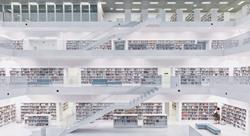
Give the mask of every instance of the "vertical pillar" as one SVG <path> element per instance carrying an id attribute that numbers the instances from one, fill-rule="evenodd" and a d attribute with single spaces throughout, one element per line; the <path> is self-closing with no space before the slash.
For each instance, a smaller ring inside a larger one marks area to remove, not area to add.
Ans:
<path id="1" fill-rule="evenodd" d="M 248 13 L 250 6 L 250 4 L 246 4 L 248 5 L 244 5 L 241 10 L 241 16 L 243 16 L 243 17 L 248 15 L 250 13 Z"/>
<path id="2" fill-rule="evenodd" d="M 200 10 L 198 9 L 194 9 L 194 22 L 200 22 L 201 21 Z"/>
<path id="3" fill-rule="evenodd" d="M 210 10 L 211 16 L 211 21 L 213 22 L 217 22 L 218 16 L 218 9 L 212 9 Z"/>
<path id="4" fill-rule="evenodd" d="M 125 9 L 125 22 L 131 22 L 131 9 Z"/>
<path id="5" fill-rule="evenodd" d="M 82 9 L 83 6 L 88 6 L 88 20 L 90 23 L 91 19 L 91 10 L 90 3 L 86 2 L 81 2 L 80 5 L 80 20 L 83 21 L 82 16 L 83 16 Z M 97 9 L 98 14 L 98 19 L 99 19 L 99 9 Z M 97 8 L 99 7 L 100 8 L 97 4 Z M 101 5 L 101 10 L 102 10 L 102 6 Z M 101 4 L 99 1 L 100 6 Z M 72 10 L 73 10 L 73 9 L 72 8 Z M 98 21 L 99 21 L 99 20 L 98 20 Z"/>
<path id="6" fill-rule="evenodd" d="M 159 13 L 158 18 L 159 18 L 161 22 L 165 22 L 166 21 L 166 17 L 165 14 L 166 14 L 164 9 L 159 9 Z"/>
<path id="7" fill-rule="evenodd" d="M 177 18 L 176 16 L 177 22 L 183 22 L 183 11 L 180 9 L 176 9 Z"/>
<path id="8" fill-rule="evenodd" d="M 146 21 L 148 18 L 148 10 L 147 9 L 143 9 L 141 12 L 141 21 Z"/>
<path id="9" fill-rule="evenodd" d="M 97 21 L 99 22 L 103 21 L 103 16 L 104 14 L 102 6 L 102 2 L 98 2 L 97 5 L 97 17 L 98 15 Z M 90 12 L 90 7 L 89 10 Z M 89 15 L 90 17 L 90 14 Z"/>

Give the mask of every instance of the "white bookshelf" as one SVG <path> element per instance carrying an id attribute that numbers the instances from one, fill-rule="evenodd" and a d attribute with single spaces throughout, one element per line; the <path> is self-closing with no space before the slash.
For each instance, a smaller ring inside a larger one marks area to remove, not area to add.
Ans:
<path id="1" fill-rule="evenodd" d="M 227 48 L 231 48 L 239 46 L 239 41 L 237 40 L 212 40 L 211 44 L 211 48 L 214 50 L 223 50 Z"/>
<path id="2" fill-rule="evenodd" d="M 195 102 L 185 102 L 183 103 L 182 104 L 181 119 L 184 120 L 212 120 L 214 119 L 213 114 L 217 107 L 217 103 L 207 103 L 199 102 L 201 103 Z"/>
<path id="3" fill-rule="evenodd" d="M 201 18 L 201 22 L 211 22 L 211 13 L 208 13 L 204 14 Z"/>
<path id="4" fill-rule="evenodd" d="M 28 126 L 34 126 L 38 127 L 36 126 L 40 127 L 45 126 L 49 126 L 50 116 L 51 115 L 45 114 L 28 114 L 24 116 L 24 123 Z"/>
<path id="5" fill-rule="evenodd" d="M 138 124 L 138 115 L 136 114 L 114 114 L 114 118 L 113 122 L 114 128 L 135 128 L 139 127 Z"/>
<path id="6" fill-rule="evenodd" d="M 94 40 L 67 40 L 66 43 L 66 50 L 81 50 L 86 49 L 90 45 L 98 41 Z M 111 50 L 112 48 L 112 42 L 111 40 L 107 42 L 102 45 L 100 45 L 94 49 L 108 50 Z"/>
<path id="7" fill-rule="evenodd" d="M 161 84 L 161 75 L 158 74 L 158 68 L 81 68 L 81 83 L 84 84 L 95 84 L 95 81 L 101 81 L 105 83 L 99 83 L 104 85 L 106 84 L 115 85 L 120 84 L 124 85 L 129 84 Z"/>
<path id="8" fill-rule="evenodd" d="M 204 68 L 192 67 L 194 68 L 188 67 L 190 68 L 176 68 L 175 71 L 175 76 L 180 78 L 180 84 L 183 85 L 198 85 L 207 84 L 209 83 L 211 79 L 216 78 L 220 78 L 227 79 L 229 76 L 229 68 Z"/>
<path id="9" fill-rule="evenodd" d="M 250 84 L 250 66 L 247 66 L 243 67 L 235 67 L 234 70 L 234 82 L 236 82 L 240 84 Z"/>
<path id="10" fill-rule="evenodd" d="M 26 77 L 27 82 L 29 85 L 44 84 L 63 84 L 64 82 L 64 68 L 52 68 L 47 67 L 43 68 L 12 68 L 10 71 L 10 76 L 14 78 L 15 77 L 22 77 L 25 79 Z"/>
<path id="11" fill-rule="evenodd" d="M 172 14 L 172 16 L 170 18 L 170 22 L 176 22 L 177 20 L 177 13 L 176 13 Z"/>
<path id="12" fill-rule="evenodd" d="M 226 104 L 225 103 L 222 107 L 222 120 L 228 124 L 229 124 L 237 128 L 242 128 L 240 129 L 246 130 L 246 124 L 247 126 L 246 122 L 247 114 L 247 110 L 242 108 Z"/>
<path id="13" fill-rule="evenodd" d="M 167 119 L 167 115 L 162 115 L 154 114 L 156 115 L 152 114 L 147 114 L 149 115 L 143 115 L 143 127 L 150 128 L 163 128 L 167 127 L 168 123 L 167 125 L 168 120 Z"/>
<path id="14" fill-rule="evenodd" d="M 36 115 L 42 115 L 44 114 L 49 115 L 51 116 L 51 120 L 56 120 L 57 114 L 57 112 L 56 107 L 57 109 L 56 103 L 22 103 L 21 106 L 21 119 L 24 120 L 24 117 L 27 115 L 31 115 L 29 114 Z"/>
<path id="15" fill-rule="evenodd" d="M 65 102 L 62 104 L 62 108 L 64 112 L 65 111 L 69 109 L 69 102 Z"/>
<path id="16" fill-rule="evenodd" d="M 23 40 L 9 40 L 11 41 L 7 40 L 9 41 L 5 40 L 0 42 L 0 47 L 10 49 L 19 50 L 23 50 Z"/>
<path id="17" fill-rule="evenodd" d="M 16 105 L 14 104 L 10 105 L 8 105 L 2 106 L 0 108 L 0 126 L 6 125 L 12 122 L 16 121 Z"/>

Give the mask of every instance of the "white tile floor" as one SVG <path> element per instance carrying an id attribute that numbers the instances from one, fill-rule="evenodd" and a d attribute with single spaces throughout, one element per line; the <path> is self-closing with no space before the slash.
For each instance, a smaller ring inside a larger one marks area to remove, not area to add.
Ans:
<path id="1" fill-rule="evenodd" d="M 190 125 L 194 127 L 194 123 L 190 122 L 176 123 L 169 124 L 168 128 L 123 128 L 119 129 L 115 128 L 112 127 L 112 122 L 108 121 L 96 121 L 98 122 L 92 124 L 88 126 L 84 129 L 79 130 L 75 133 L 67 135 L 68 136 L 188 136 L 188 129 L 189 129 L 188 125 Z M 27 127 L 22 124 L 19 124 L 13 123 L 8 125 L 0 127 L 0 136 L 31 136 L 33 130 L 34 131 L 35 130 L 36 131 L 40 129 L 36 128 Z M 220 125 L 212 124 L 215 126 L 221 129 L 222 131 L 221 135 L 219 136 L 249 136 L 242 130 L 233 127 L 229 125 Z M 215 136 L 205 130 L 198 130 L 202 135 L 203 136 Z"/>

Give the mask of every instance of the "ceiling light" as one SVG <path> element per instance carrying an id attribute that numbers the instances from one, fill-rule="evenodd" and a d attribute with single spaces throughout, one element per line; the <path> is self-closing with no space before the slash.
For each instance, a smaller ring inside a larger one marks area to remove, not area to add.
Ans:
<path id="1" fill-rule="evenodd" d="M 113 8 L 110 8 L 110 10 L 113 10 Z"/>
<path id="2" fill-rule="evenodd" d="M 197 8 L 194 10 L 204 10 L 201 8 Z"/>
<path id="3" fill-rule="evenodd" d="M 207 5 L 207 4 L 211 4 L 211 2 L 207 1 L 206 2 L 202 2 L 202 4 Z"/>
<path id="4" fill-rule="evenodd" d="M 153 8 L 149 8 L 148 11 L 155 11 L 157 9 Z"/>
<path id="5" fill-rule="evenodd" d="M 115 4 L 120 5 L 124 4 L 124 2 L 115 2 Z"/>
<path id="6" fill-rule="evenodd" d="M 184 2 L 184 4 L 189 5 L 194 4 L 194 2 L 190 1 L 186 1 L 188 2 Z"/>
<path id="7" fill-rule="evenodd" d="M 99 2 L 104 5 L 104 4 L 108 4 L 105 2 Z"/>
<path id="8" fill-rule="evenodd" d="M 169 8 L 166 8 L 163 10 L 167 11 L 171 11 L 173 9 Z"/>
<path id="9" fill-rule="evenodd" d="M 237 4 L 240 5 L 246 2 L 244 1 L 242 1 Z"/>
<path id="10" fill-rule="evenodd" d="M 176 4 L 176 2 L 167 2 L 167 4 L 172 5 Z"/>
<path id="11" fill-rule="evenodd" d="M 219 4 L 224 5 L 230 3 L 226 1 L 222 1 L 220 2 L 219 3 Z"/>
<path id="12" fill-rule="evenodd" d="M 142 3 L 140 2 L 132 2 L 132 4 L 136 5 L 140 5 Z"/>
<path id="13" fill-rule="evenodd" d="M 159 2 L 150 2 L 151 5 L 155 5 L 159 4 Z"/>
<path id="14" fill-rule="evenodd" d="M 117 8 L 116 11 L 123 11 L 125 9 L 120 8 Z"/>
<path id="15" fill-rule="evenodd" d="M 231 7 L 233 8 L 228 9 L 228 11 L 231 11 L 235 8 Z"/>
<path id="16" fill-rule="evenodd" d="M 180 10 L 184 11 L 188 9 L 185 8 L 181 8 Z"/>
<path id="17" fill-rule="evenodd" d="M 133 8 L 130 10 L 135 11 L 139 11 L 141 10 L 137 8 Z"/>
<path id="18" fill-rule="evenodd" d="M 197 4 L 194 4 L 193 7 L 197 7 Z"/>

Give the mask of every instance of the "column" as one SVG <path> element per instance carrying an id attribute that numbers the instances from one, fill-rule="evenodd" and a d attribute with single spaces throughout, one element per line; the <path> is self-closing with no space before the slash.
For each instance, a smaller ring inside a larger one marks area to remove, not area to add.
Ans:
<path id="1" fill-rule="evenodd" d="M 131 9 L 125 9 L 125 22 L 131 22 Z"/>
<path id="2" fill-rule="evenodd" d="M 200 22 L 201 21 L 200 10 L 198 9 L 194 9 L 194 22 Z"/>
<path id="3" fill-rule="evenodd" d="M 211 16 L 211 21 L 213 22 L 217 22 L 218 16 L 218 9 L 212 9 L 210 10 Z"/>
<path id="4" fill-rule="evenodd" d="M 148 18 L 148 10 L 147 9 L 143 9 L 141 12 L 141 21 L 146 21 Z"/>
<path id="5" fill-rule="evenodd" d="M 159 9 L 159 13 L 158 18 L 159 18 L 161 22 L 165 22 L 166 21 L 166 17 L 165 14 L 166 14 L 164 9 Z"/>
<path id="6" fill-rule="evenodd" d="M 177 22 L 183 22 L 183 11 L 180 9 L 176 9 L 177 18 L 176 16 Z"/>
<path id="7" fill-rule="evenodd" d="M 98 2 L 97 5 L 97 12 L 98 20 L 97 18 L 98 22 L 104 21 L 103 20 L 103 16 L 104 14 L 102 6 L 102 2 Z M 89 10 L 90 12 L 90 7 Z M 81 10 L 81 12 L 82 12 L 82 11 Z M 90 14 L 89 15 L 90 17 Z"/>

